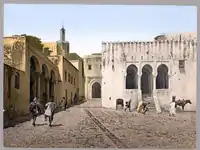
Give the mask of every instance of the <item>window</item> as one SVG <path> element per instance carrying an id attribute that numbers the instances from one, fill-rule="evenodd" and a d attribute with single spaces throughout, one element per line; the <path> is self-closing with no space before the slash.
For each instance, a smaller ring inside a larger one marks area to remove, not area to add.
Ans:
<path id="1" fill-rule="evenodd" d="M 102 67 L 102 65 L 100 65 L 100 70 Z"/>
<path id="2" fill-rule="evenodd" d="M 20 88 L 20 77 L 19 73 L 15 73 L 15 88 L 18 89 Z"/>
<path id="3" fill-rule="evenodd" d="M 71 80 L 69 72 L 68 75 L 68 81 L 70 84 L 70 78 Z"/>
<path id="4" fill-rule="evenodd" d="M 75 77 L 74 79 L 74 86 L 75 84 Z"/>
<path id="5" fill-rule="evenodd" d="M 92 70 L 92 65 L 88 65 L 88 70 Z"/>
<path id="6" fill-rule="evenodd" d="M 71 76 L 71 84 L 73 84 L 73 76 Z"/>
<path id="7" fill-rule="evenodd" d="M 65 70 L 65 81 L 67 81 L 67 72 Z"/>

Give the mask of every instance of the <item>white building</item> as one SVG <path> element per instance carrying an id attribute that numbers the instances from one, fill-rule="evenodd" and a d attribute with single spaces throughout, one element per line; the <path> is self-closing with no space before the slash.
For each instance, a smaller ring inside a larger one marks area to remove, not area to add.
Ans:
<path id="1" fill-rule="evenodd" d="M 103 42 L 102 45 L 102 106 L 109 108 L 116 108 L 116 99 L 120 98 L 124 99 L 124 103 L 132 98 L 131 108 L 136 108 L 138 101 L 148 96 L 155 104 L 156 110 L 159 111 L 166 104 L 170 103 L 173 95 L 177 97 L 177 99 L 190 99 L 193 103 L 190 105 L 186 105 L 185 110 L 196 111 L 196 52 L 197 42 L 195 34 L 169 34 L 156 37 L 154 41 L 115 42 Z"/>
<path id="2" fill-rule="evenodd" d="M 95 54 L 89 55 L 84 57 L 84 66 L 85 84 L 85 95 L 86 99 L 100 99 L 101 97 L 101 82 L 102 78 L 101 67 L 101 53 L 97 53 Z"/>

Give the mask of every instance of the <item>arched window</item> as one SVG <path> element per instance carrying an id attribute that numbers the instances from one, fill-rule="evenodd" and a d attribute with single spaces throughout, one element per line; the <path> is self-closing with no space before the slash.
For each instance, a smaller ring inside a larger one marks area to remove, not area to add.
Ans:
<path id="1" fill-rule="evenodd" d="M 19 73 L 15 73 L 15 88 L 18 89 L 20 88 L 20 77 Z"/>
<path id="2" fill-rule="evenodd" d="M 137 74 L 138 70 L 136 66 L 134 65 L 130 65 L 127 67 L 126 74 L 127 72 L 126 79 L 126 89 L 137 89 L 138 87 L 138 75 Z"/>
<path id="3" fill-rule="evenodd" d="M 162 64 L 158 67 L 157 71 L 156 84 L 156 89 L 168 89 L 168 67 L 166 65 Z"/>

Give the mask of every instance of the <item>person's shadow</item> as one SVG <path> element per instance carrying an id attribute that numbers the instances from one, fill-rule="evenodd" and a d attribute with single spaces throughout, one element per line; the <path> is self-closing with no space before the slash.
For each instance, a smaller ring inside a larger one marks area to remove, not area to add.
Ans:
<path id="1" fill-rule="evenodd" d="M 63 124 L 52 124 L 51 127 L 56 127 L 63 126 Z"/>
<path id="2" fill-rule="evenodd" d="M 42 126 L 49 125 L 47 123 L 43 123 L 41 124 L 37 124 L 34 126 Z"/>

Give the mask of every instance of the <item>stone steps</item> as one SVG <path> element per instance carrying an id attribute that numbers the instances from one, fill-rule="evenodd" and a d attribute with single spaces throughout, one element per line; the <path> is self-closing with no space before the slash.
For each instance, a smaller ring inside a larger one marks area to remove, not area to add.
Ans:
<path id="1" fill-rule="evenodd" d="M 145 100 L 143 101 L 150 102 L 150 106 L 149 104 L 148 107 L 150 111 L 154 111 L 156 108 L 155 109 L 155 104 L 153 98 L 153 97 L 148 96 L 142 99 Z"/>

